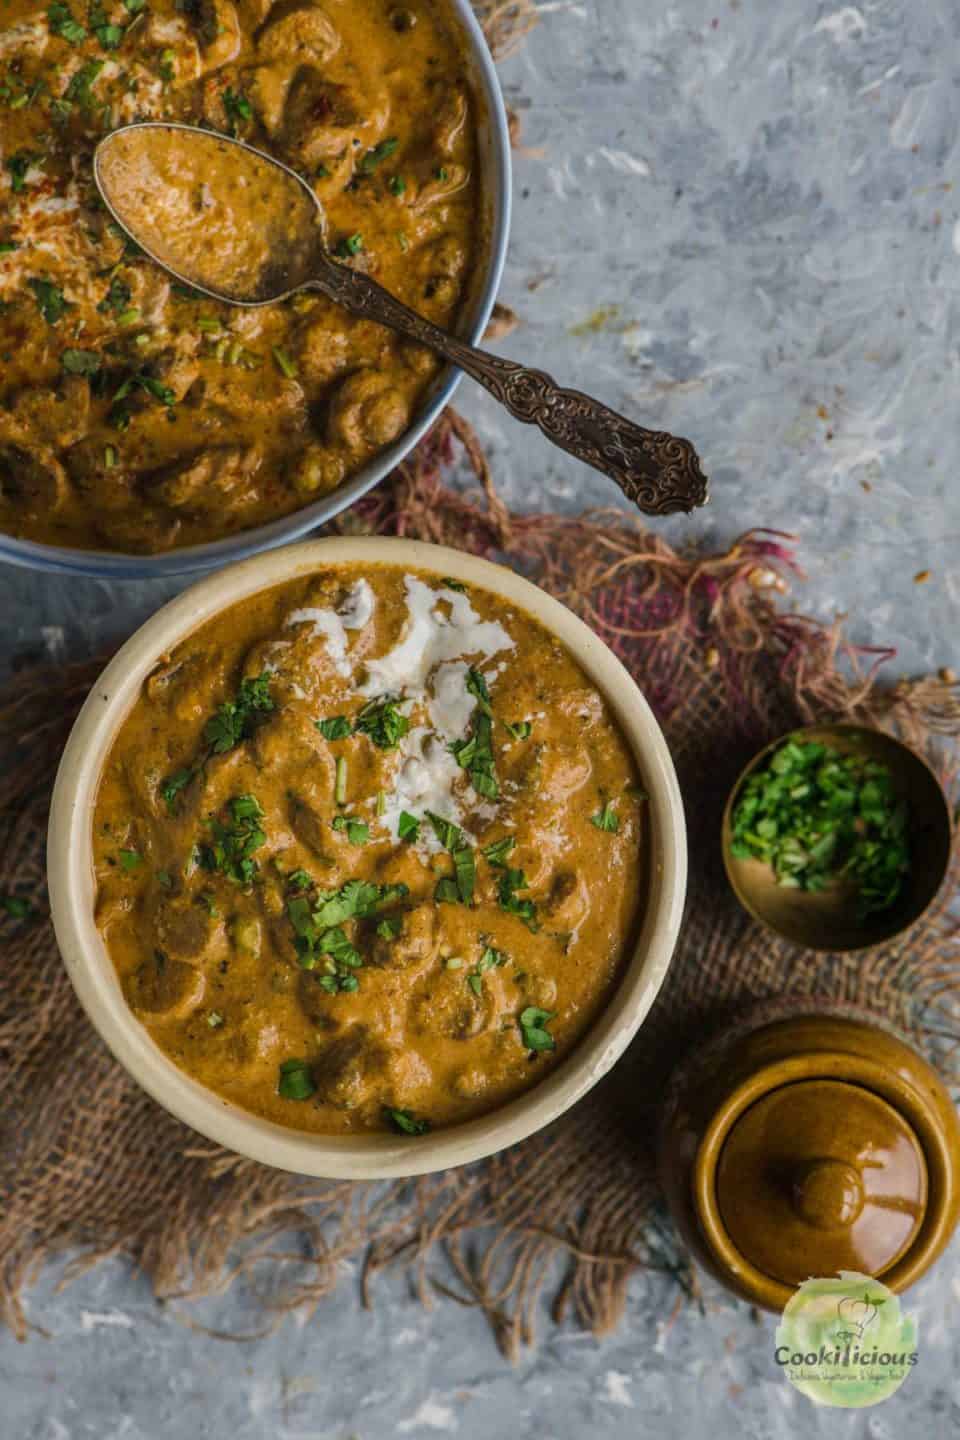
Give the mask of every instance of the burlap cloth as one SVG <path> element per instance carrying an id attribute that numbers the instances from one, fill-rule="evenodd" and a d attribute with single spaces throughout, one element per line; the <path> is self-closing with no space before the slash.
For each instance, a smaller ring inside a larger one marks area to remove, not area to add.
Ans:
<path id="1" fill-rule="evenodd" d="M 690 893 L 680 943 L 661 997 L 628 1053 L 602 1085 L 548 1131 L 484 1163 L 413 1182 L 366 1185 L 304 1181 L 215 1150 L 156 1106 L 110 1058 L 80 1010 L 58 957 L 44 901 L 44 834 L 51 783 L 62 744 L 102 660 L 53 671 L 23 670 L 0 703 L 0 895 L 29 897 L 34 914 L 0 920 L 0 1083 L 0 1312 L 19 1337 L 30 1329 L 22 1292 L 38 1264 L 72 1250 L 65 1278 L 109 1255 L 123 1254 L 149 1274 L 158 1297 L 182 1301 L 212 1293 L 242 1273 L 262 1300 L 265 1326 L 294 1306 L 312 1307 L 335 1287 L 349 1257 L 363 1257 L 364 1295 L 371 1299 L 375 1272 L 391 1263 L 409 1267 L 424 1301 L 442 1295 L 483 1307 L 508 1355 L 529 1339 L 541 1290 L 551 1283 L 557 1317 L 571 1306 L 582 1324 L 600 1332 L 617 1323 L 630 1274 L 644 1266 L 669 1269 L 688 1294 L 694 1282 L 660 1211 L 650 1158 L 658 1105 L 675 1061 L 751 1002 L 775 995 L 855 1003 L 902 1027 L 952 1077 L 952 1047 L 960 1033 L 952 1005 L 957 976 L 953 927 L 945 910 L 956 885 L 956 866 L 938 908 L 904 940 L 863 955 L 816 955 L 773 940 L 738 908 L 721 873 L 717 840 L 722 801 L 739 768 L 756 748 L 796 723 L 840 715 L 896 729 L 922 747 L 936 746 L 941 771 L 949 766 L 957 709 L 951 685 L 936 680 L 885 690 L 874 673 L 881 658 L 845 647 L 840 632 L 787 612 L 780 591 L 793 562 L 784 538 L 756 530 L 717 556 L 680 555 L 619 512 L 580 519 L 509 515 L 498 498 L 473 435 L 450 411 L 416 458 L 336 528 L 417 536 L 504 558 L 565 601 L 604 637 L 638 680 L 663 726 L 680 775 L 690 831 Z M 461 446 L 480 483 L 472 494 L 447 486 L 443 470 Z"/>

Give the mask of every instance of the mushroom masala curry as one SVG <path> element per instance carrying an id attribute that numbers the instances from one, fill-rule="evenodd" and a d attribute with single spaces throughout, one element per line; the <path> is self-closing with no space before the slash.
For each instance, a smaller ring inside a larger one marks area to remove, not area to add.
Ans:
<path id="1" fill-rule="evenodd" d="M 605 702 L 561 644 L 528 615 L 483 590 L 399 567 L 342 567 L 320 571 L 255 595 L 204 625 L 152 672 L 113 744 L 100 785 L 94 820 L 97 920 L 131 1008 L 170 1059 L 220 1096 L 280 1124 L 326 1134 L 392 1129 L 414 1134 L 481 1114 L 537 1083 L 573 1046 L 609 1000 L 624 970 L 646 899 L 649 859 L 645 804 L 632 755 Z"/>
<path id="2" fill-rule="evenodd" d="M 363 268 L 420 313 L 443 325 L 453 325 L 484 241 L 476 157 L 476 117 L 458 32 L 444 0 L 85 0 L 6 0 L 0 32 L 0 531 L 51 544 L 151 553 L 209 541 L 288 514 L 336 487 L 406 430 L 440 364 L 431 353 L 365 320 L 354 320 L 321 296 L 302 296 L 257 310 L 236 310 L 176 284 L 126 240 L 98 200 L 90 161 L 96 143 L 111 129 L 139 120 L 178 120 L 236 136 L 288 163 L 311 184 L 323 207 L 326 243 L 344 264 Z"/>

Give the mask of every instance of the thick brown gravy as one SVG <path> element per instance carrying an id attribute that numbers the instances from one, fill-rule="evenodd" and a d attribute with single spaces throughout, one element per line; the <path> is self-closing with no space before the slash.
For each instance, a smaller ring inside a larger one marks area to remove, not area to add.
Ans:
<path id="1" fill-rule="evenodd" d="M 330 1133 L 447 1125 L 489 1110 L 538 1082 L 574 1045 L 614 993 L 646 900 L 648 856 L 644 803 L 633 758 L 607 706 L 565 649 L 530 616 L 480 589 L 463 590 L 435 576 L 385 567 L 329 569 L 263 592 L 201 627 L 152 674 L 115 740 L 101 782 L 93 823 L 98 920 L 131 1008 L 169 1057 L 211 1089 L 245 1108 L 294 1128 Z"/>
<path id="2" fill-rule="evenodd" d="M 115 131 L 98 151 L 97 164 L 106 199 L 126 228 L 145 249 L 185 280 L 247 304 L 273 298 L 310 278 L 310 257 L 323 247 L 322 211 L 299 181 L 264 157 L 227 139 L 194 129 L 148 125 Z"/>
<path id="3" fill-rule="evenodd" d="M 106 132 L 136 120 L 178 120 L 234 135 L 286 162 L 308 180 L 322 205 L 329 248 L 346 264 L 363 268 L 420 313 L 454 327 L 484 239 L 476 149 L 476 117 L 460 41 L 445 0 L 148 0 L 53 1 L 7 0 L 0 23 L 0 531 L 46 543 L 153 553 L 216 539 L 278 518 L 331 491 L 408 428 L 439 366 L 432 354 L 313 295 L 247 312 L 210 301 L 175 283 L 128 243 L 99 200 L 93 180 L 92 151 Z"/>

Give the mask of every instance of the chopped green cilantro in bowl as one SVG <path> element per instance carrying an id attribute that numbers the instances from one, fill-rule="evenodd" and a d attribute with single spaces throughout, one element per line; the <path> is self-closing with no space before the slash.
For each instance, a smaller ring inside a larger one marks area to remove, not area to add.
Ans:
<path id="1" fill-rule="evenodd" d="M 814 949 L 847 951 L 882 943 L 915 922 L 933 899 L 945 873 L 952 825 L 943 791 L 928 763 L 892 735 L 855 725 L 838 724 L 797 731 L 772 744 L 751 762 L 734 787 L 725 810 L 722 843 L 728 876 L 740 902 L 758 919 L 789 940 Z"/>

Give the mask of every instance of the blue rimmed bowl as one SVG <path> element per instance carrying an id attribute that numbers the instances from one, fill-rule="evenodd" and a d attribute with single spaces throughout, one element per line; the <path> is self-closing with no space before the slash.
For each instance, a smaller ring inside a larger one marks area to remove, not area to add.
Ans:
<path id="1" fill-rule="evenodd" d="M 112 579 L 161 579 L 211 570 L 301 538 L 346 509 L 384 479 L 417 445 L 449 402 L 462 376 L 460 370 L 448 366 L 439 372 L 411 428 L 335 491 L 275 521 L 211 542 L 154 555 L 143 555 L 49 545 L 0 534 L 0 561 L 49 572 Z M 461 336 L 473 344 L 482 339 L 500 286 L 508 243 L 511 214 L 511 154 L 506 110 L 494 62 L 469 0 L 448 0 L 461 32 L 469 67 L 469 79 L 476 102 L 484 215 L 480 219 L 488 241 L 457 328 Z"/>

